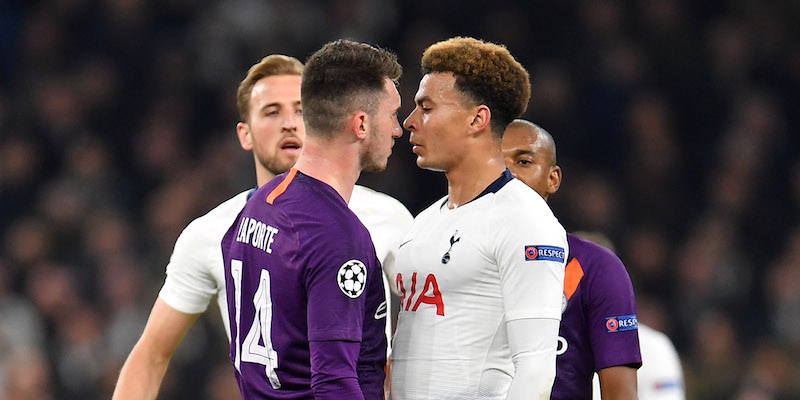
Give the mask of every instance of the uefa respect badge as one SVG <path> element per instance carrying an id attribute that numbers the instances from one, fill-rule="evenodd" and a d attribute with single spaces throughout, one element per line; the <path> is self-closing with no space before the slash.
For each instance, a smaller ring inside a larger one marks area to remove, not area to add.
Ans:
<path id="1" fill-rule="evenodd" d="M 629 331 L 638 329 L 638 322 L 636 314 L 631 315 L 627 315 L 612 317 L 606 317 L 606 323 L 607 333 L 620 332 Z"/>
<path id="2" fill-rule="evenodd" d="M 533 245 L 527 245 L 525 248 L 525 261 L 535 261 L 539 260 L 550 261 L 564 262 L 565 256 L 565 252 L 563 248 L 555 246 Z"/>

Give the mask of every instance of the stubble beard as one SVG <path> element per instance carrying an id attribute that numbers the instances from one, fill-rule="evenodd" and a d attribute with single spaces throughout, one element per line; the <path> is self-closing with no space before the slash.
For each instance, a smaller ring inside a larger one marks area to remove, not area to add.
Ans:
<path id="1" fill-rule="evenodd" d="M 370 144 L 361 156 L 361 165 L 362 171 L 373 172 L 379 172 L 386 169 L 388 162 L 388 158 L 391 153 L 391 149 L 388 155 L 384 157 L 380 148 L 379 147 L 379 142 L 377 130 L 371 129 Z"/>
<path id="2" fill-rule="evenodd" d="M 283 173 L 287 171 L 295 165 L 296 159 L 292 160 L 291 158 L 283 157 L 276 153 L 273 157 L 264 157 L 260 155 L 257 155 L 260 164 L 269 172 L 274 175 L 278 175 Z"/>

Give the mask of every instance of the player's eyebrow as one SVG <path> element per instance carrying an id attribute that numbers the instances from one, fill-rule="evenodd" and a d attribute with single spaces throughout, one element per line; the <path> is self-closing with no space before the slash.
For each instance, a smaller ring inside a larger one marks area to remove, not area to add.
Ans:
<path id="1" fill-rule="evenodd" d="M 425 95 L 423 96 L 422 96 L 415 98 L 415 103 L 420 106 L 425 102 L 431 103 L 433 102 L 429 96 Z"/>
<path id="2" fill-rule="evenodd" d="M 281 104 L 277 102 L 272 102 L 274 103 L 269 103 L 262 106 L 261 109 L 262 111 L 272 107 L 279 108 L 281 108 Z"/>
<path id="3" fill-rule="evenodd" d="M 269 108 L 274 107 L 280 109 L 283 105 L 279 102 L 274 102 L 263 105 L 260 110 L 263 111 Z M 291 104 L 294 106 L 299 106 L 301 105 L 301 101 L 299 100 Z"/>
<path id="4" fill-rule="evenodd" d="M 535 155 L 535 152 L 527 149 L 514 148 L 516 149 L 506 150 L 502 152 L 506 153 L 510 153 L 511 157 L 516 157 L 524 155 Z"/>

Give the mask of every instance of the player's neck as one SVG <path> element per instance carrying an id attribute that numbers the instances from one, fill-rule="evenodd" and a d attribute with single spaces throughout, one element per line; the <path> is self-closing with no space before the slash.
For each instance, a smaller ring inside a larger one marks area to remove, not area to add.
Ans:
<path id="1" fill-rule="evenodd" d="M 491 156 L 487 157 L 485 152 L 482 154 L 478 153 L 474 153 L 475 157 L 463 159 L 461 163 L 456 167 L 449 170 L 445 173 L 448 180 L 448 208 L 452 209 L 464 204 L 474 199 L 488 187 L 493 182 L 502 175 L 506 168 L 501 151 L 490 152 Z"/>
<path id="2" fill-rule="evenodd" d="M 256 170 L 257 186 L 260 187 L 264 185 L 274 178 L 276 175 L 272 173 L 262 166 L 257 165 Z"/>
<path id="3" fill-rule="evenodd" d="M 294 167 L 304 174 L 326 183 L 335 189 L 345 201 L 349 202 L 355 183 L 359 177 L 361 171 L 359 158 L 353 152 L 353 148 L 348 146 L 341 146 L 328 141 L 307 140 L 300 156 Z"/>

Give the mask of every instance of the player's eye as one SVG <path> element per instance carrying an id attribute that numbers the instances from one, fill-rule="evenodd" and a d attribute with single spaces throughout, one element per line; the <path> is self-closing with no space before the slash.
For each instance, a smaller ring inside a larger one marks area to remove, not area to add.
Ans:
<path id="1" fill-rule="evenodd" d="M 295 110 L 295 112 L 296 114 L 301 115 L 303 114 L 302 109 L 299 109 Z"/>
<path id="2" fill-rule="evenodd" d="M 522 159 L 521 159 L 517 161 L 518 166 L 519 165 L 526 166 L 533 163 L 530 160 Z"/>
<path id="3" fill-rule="evenodd" d="M 265 116 L 275 116 L 279 114 L 279 111 L 276 109 L 270 109 L 272 110 L 268 110 L 265 112 Z"/>

